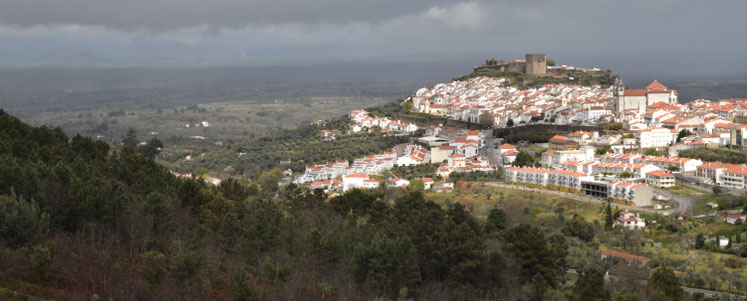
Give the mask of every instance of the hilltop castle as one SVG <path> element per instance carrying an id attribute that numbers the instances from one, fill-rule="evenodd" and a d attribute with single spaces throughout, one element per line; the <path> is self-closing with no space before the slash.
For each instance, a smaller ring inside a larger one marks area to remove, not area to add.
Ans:
<path id="1" fill-rule="evenodd" d="M 511 62 L 506 62 L 502 60 L 488 59 L 484 65 L 475 68 L 475 72 L 483 69 L 488 69 L 500 71 L 512 71 L 535 75 L 547 75 L 547 63 L 546 54 L 526 54 L 526 60 L 515 60 Z"/>

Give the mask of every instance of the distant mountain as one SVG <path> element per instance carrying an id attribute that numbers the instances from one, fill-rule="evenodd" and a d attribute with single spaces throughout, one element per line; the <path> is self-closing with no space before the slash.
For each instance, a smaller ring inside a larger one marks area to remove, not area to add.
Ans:
<path id="1" fill-rule="evenodd" d="M 36 67 L 97 67 L 107 65 L 112 65 L 112 61 L 101 57 L 87 51 L 80 49 L 73 48 L 67 49 L 58 50 L 30 62 L 24 65 Z"/>

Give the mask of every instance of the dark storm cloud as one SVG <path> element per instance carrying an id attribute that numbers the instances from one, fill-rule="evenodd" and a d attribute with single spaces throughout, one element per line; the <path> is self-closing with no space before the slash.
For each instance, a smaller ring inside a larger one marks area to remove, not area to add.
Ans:
<path id="1" fill-rule="evenodd" d="M 674 73 L 692 70 L 747 70 L 747 60 L 741 59 L 747 49 L 742 16 L 747 9 L 747 1 L 715 0 L 632 0 L 618 1 L 596 0 L 465 0 L 365 0 L 79 0 L 0 0 L 0 54 L 27 52 L 28 48 L 13 50 L 12 45 L 32 39 L 43 49 L 44 40 L 57 47 L 79 47 L 81 41 L 101 49 L 124 52 L 125 47 L 135 47 L 126 55 L 142 53 L 153 56 L 173 56 L 189 47 L 205 57 L 234 58 L 319 58 L 409 56 L 419 58 L 438 57 L 433 54 L 457 54 L 471 53 L 473 58 L 483 58 L 488 55 L 509 59 L 520 57 L 525 52 L 546 52 L 559 61 L 573 64 L 623 70 L 651 70 Z"/>
<path id="2" fill-rule="evenodd" d="M 0 23 L 25 27 L 37 25 L 64 24 L 97 25 L 122 30 L 144 30 L 157 32 L 195 26 L 206 25 L 216 28 L 228 27 L 239 28 L 252 24 L 311 23 L 378 22 L 399 16 L 418 12 L 428 7 L 458 2 L 449 0 L 426 1 L 418 0 L 386 0 L 366 1 L 344 0 L 63 0 L 34 0 L 14 1 L 0 1 Z"/>

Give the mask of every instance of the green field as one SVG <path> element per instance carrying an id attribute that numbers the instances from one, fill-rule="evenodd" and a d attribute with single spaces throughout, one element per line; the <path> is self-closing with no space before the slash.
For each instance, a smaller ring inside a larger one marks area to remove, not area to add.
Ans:
<path id="1" fill-rule="evenodd" d="M 705 194 L 707 194 L 707 192 L 700 190 L 695 189 L 684 185 L 678 182 L 672 187 L 664 188 L 668 191 L 678 195 L 688 197 L 697 196 Z"/>

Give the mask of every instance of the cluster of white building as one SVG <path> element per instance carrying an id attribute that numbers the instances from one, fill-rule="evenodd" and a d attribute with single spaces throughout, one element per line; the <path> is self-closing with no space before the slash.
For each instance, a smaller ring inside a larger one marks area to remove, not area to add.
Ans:
<path id="1" fill-rule="evenodd" d="M 439 127 L 429 127 L 426 131 L 426 135 L 432 135 L 419 139 L 427 141 L 432 144 L 441 144 L 439 145 L 433 145 L 431 149 L 430 163 L 440 164 L 436 174 L 445 177 L 454 172 L 459 173 L 469 173 L 475 171 L 489 172 L 497 169 L 496 165 L 490 164 L 489 160 L 479 154 L 480 150 L 484 143 L 483 133 L 477 130 L 457 130 L 453 128 L 442 129 Z"/>
<path id="2" fill-rule="evenodd" d="M 365 181 L 360 175 L 375 175 L 391 169 L 396 165 L 405 166 L 422 164 L 430 162 L 430 152 L 421 146 L 413 144 L 408 144 L 401 147 L 402 150 L 400 156 L 395 150 L 397 147 L 391 151 L 386 152 L 354 159 L 351 165 L 348 160 L 342 160 L 319 165 L 307 166 L 304 173 L 298 176 L 294 179 L 294 183 L 301 184 L 306 184 L 310 183 L 317 188 L 324 186 L 329 186 L 333 187 L 337 184 L 341 184 L 347 189 L 356 185 L 360 188 L 369 188 L 368 186 L 374 185 L 372 181 Z M 331 181 L 342 177 L 343 181 L 339 183 Z M 347 182 L 344 179 L 351 177 Z M 354 185 L 349 183 L 358 183 Z"/>
<path id="3" fill-rule="evenodd" d="M 717 147 L 721 145 L 744 149 L 747 144 L 747 126 L 733 121 L 738 117 L 747 115 L 747 98 L 737 99 L 724 99 L 717 101 L 701 99 L 682 104 L 677 102 L 677 90 L 671 90 L 655 80 L 644 89 L 625 89 L 620 86 L 616 87 L 615 98 L 615 120 L 621 122 L 624 130 L 632 131 L 639 141 L 639 146 L 643 148 L 668 146 L 677 143 L 677 136 L 679 132 L 686 129 L 693 135 L 684 139 L 678 143 L 692 147 L 705 146 Z"/>
<path id="4" fill-rule="evenodd" d="M 734 122 L 735 118 L 747 115 L 747 98 L 713 101 L 701 99 L 683 104 L 678 103 L 678 93 L 655 80 L 643 89 L 627 89 L 621 81 L 607 88 L 596 86 L 591 87 L 560 84 L 554 84 L 524 90 L 511 86 L 509 81 L 503 78 L 476 77 L 466 80 L 438 84 L 431 88 L 422 88 L 411 97 L 414 111 L 465 121 L 504 126 L 511 120 L 516 124 L 541 120 L 558 124 L 581 124 L 592 125 L 615 122 L 622 123 L 623 129 L 634 135 L 634 139 L 623 139 L 617 136 L 603 137 L 593 137 L 588 143 L 646 148 L 666 147 L 676 143 L 680 130 L 687 129 L 694 135 L 678 143 L 692 147 L 724 145 L 743 149 L 747 147 L 747 125 Z"/>
<path id="5" fill-rule="evenodd" d="M 638 206 L 652 206 L 653 190 L 650 186 L 643 183 L 636 183 L 629 181 L 614 181 L 610 182 L 595 180 L 594 176 L 587 173 L 555 169 L 510 167 L 506 169 L 506 181 L 514 184 L 537 188 L 568 192 L 593 196 L 605 199 L 609 198 L 611 201 L 625 205 Z"/>
<path id="6" fill-rule="evenodd" d="M 558 157 L 558 153 L 564 154 L 569 151 L 559 151 L 549 150 L 543 154 L 543 164 L 549 168 L 528 168 L 512 167 L 506 168 L 506 178 L 508 182 L 538 188 L 564 191 L 607 198 L 622 204 L 640 206 L 650 206 L 653 195 L 653 187 L 667 188 L 675 185 L 675 176 L 671 172 L 691 173 L 709 182 L 733 188 L 747 189 L 747 167 L 739 165 L 716 163 L 704 163 L 700 160 L 687 158 L 655 156 L 647 156 L 639 154 L 607 154 L 594 158 L 593 152 L 587 153 L 571 153 Z M 552 157 L 561 159 L 552 161 Z M 576 160 L 582 156 L 585 160 Z"/>
<path id="7" fill-rule="evenodd" d="M 375 127 L 379 127 L 383 133 L 411 133 L 418 130 L 418 126 L 413 123 L 404 122 L 400 120 L 392 120 L 386 117 L 379 117 L 371 116 L 366 110 L 353 110 L 349 115 L 354 124 L 350 125 L 349 128 L 350 132 L 359 132 L 365 130 L 371 130 Z"/>
<path id="8" fill-rule="evenodd" d="M 587 123 L 594 124 L 609 122 L 612 116 L 613 87 L 567 85 L 563 84 L 550 84 L 537 88 L 521 89 L 511 86 L 509 81 L 503 78 L 476 77 L 465 80 L 438 84 L 431 88 L 421 88 L 411 98 L 414 110 L 423 113 L 447 117 L 451 119 L 504 126 L 510 120 L 517 124 L 539 119 L 544 116 L 546 120 L 552 119 L 555 124 Z"/>

